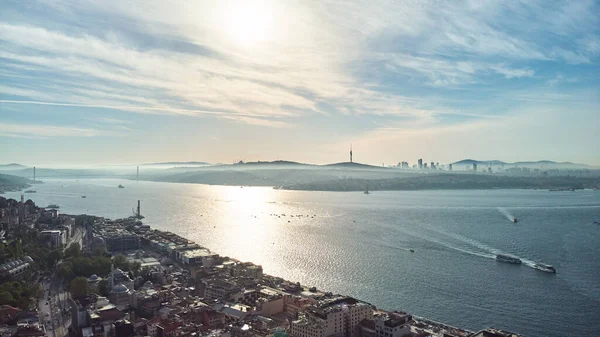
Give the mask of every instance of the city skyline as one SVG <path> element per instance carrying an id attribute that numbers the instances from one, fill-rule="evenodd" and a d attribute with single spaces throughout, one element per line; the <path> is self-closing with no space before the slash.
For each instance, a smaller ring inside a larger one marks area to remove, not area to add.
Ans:
<path id="1" fill-rule="evenodd" d="M 594 75 L 600 72 L 600 9 L 596 1 L 456 2 L 317 3 L 261 1 L 179 2 L 56 1 L 52 2 L 8 2 L 0 4 L 0 77 L 0 149 L 5 163 L 15 162 L 30 165 L 95 165 L 197 160 L 218 163 L 280 159 L 319 164 L 348 161 L 348 147 L 352 143 L 353 161 L 375 165 L 407 161 L 413 165 L 419 157 L 446 164 L 468 158 L 496 159 L 508 162 L 550 160 L 600 165 L 600 156 L 595 148 L 600 141 L 600 80 Z"/>

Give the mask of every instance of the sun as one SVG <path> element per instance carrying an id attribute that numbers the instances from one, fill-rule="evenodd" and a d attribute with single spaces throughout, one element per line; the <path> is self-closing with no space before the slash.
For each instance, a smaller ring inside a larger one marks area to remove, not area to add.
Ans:
<path id="1" fill-rule="evenodd" d="M 258 1 L 246 0 L 237 2 L 229 8 L 227 15 L 226 29 L 231 38 L 237 43 L 246 46 L 254 45 L 266 42 L 272 38 L 273 34 L 273 15 L 272 6 L 266 1 Z"/>

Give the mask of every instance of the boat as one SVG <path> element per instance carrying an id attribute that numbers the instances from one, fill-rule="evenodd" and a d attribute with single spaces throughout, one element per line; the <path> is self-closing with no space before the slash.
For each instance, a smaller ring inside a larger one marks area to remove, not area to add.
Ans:
<path id="1" fill-rule="evenodd" d="M 120 184 L 119 183 L 118 188 L 124 188 L 124 186 Z"/>
<path id="2" fill-rule="evenodd" d="M 24 191 L 24 193 L 35 193 L 38 191 L 34 190 L 28 190 Z"/>
<path id="3" fill-rule="evenodd" d="M 82 196 L 80 197 L 82 198 L 86 198 L 86 196 L 84 195 Z"/>
<path id="4" fill-rule="evenodd" d="M 518 221 L 518 219 L 517 218 L 513 218 L 512 221 L 513 223 L 517 223 Z"/>
<path id="5" fill-rule="evenodd" d="M 514 264 L 520 264 L 523 262 L 519 259 L 511 256 L 500 254 L 499 254 L 495 256 L 496 261 Z"/>
<path id="6" fill-rule="evenodd" d="M 49 205 L 45 208 L 58 209 L 59 209 L 59 206 L 54 204 L 51 204 Z"/>
<path id="7" fill-rule="evenodd" d="M 556 269 L 553 266 L 541 263 L 537 263 L 533 265 L 533 269 L 534 267 L 535 269 L 549 273 L 556 273 Z"/>
<path id="8" fill-rule="evenodd" d="M 365 189 L 364 194 L 370 194 L 370 193 L 367 189 L 366 191 Z"/>
<path id="9" fill-rule="evenodd" d="M 409 249 L 410 252 L 414 253 L 414 249 Z"/>

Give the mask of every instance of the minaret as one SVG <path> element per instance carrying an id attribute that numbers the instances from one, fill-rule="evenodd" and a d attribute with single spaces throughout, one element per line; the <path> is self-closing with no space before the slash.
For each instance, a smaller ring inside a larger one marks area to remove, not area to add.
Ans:
<path id="1" fill-rule="evenodd" d="M 139 166 L 137 166 L 137 173 L 136 178 L 139 183 Z"/>
<path id="2" fill-rule="evenodd" d="M 111 268 L 110 277 L 108 281 L 109 291 L 110 293 L 114 287 L 114 264 L 111 260 Z"/>
<path id="3" fill-rule="evenodd" d="M 352 145 L 351 143 L 350 154 L 350 163 L 354 162 L 353 161 L 352 156 L 353 153 L 352 152 Z"/>
<path id="4" fill-rule="evenodd" d="M 36 180 L 36 168 L 34 165 L 33 170 L 33 179 L 35 183 Z"/>
<path id="5" fill-rule="evenodd" d="M 141 214 L 140 205 L 140 200 L 138 200 L 137 209 L 137 216 L 139 219 Z"/>

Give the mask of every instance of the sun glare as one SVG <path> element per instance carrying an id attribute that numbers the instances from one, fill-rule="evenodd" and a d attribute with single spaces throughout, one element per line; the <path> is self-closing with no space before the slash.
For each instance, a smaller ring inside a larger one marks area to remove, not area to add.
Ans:
<path id="1" fill-rule="evenodd" d="M 232 39 L 239 44 L 248 46 L 267 41 L 273 36 L 273 13 L 271 5 L 265 1 L 239 1 L 229 8 L 227 15 L 227 30 Z"/>

